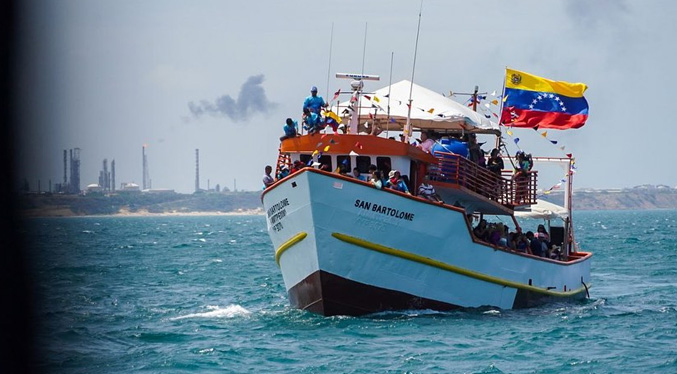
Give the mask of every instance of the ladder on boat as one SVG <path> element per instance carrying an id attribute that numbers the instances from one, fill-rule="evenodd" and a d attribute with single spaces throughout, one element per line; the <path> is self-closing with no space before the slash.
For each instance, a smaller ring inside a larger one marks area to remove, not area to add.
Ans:
<path id="1" fill-rule="evenodd" d="M 286 153 L 283 153 L 279 147 L 278 152 L 278 158 L 276 166 L 275 175 L 276 179 L 279 174 L 283 165 L 287 166 L 288 169 L 291 169 L 291 158 L 290 154 Z"/>

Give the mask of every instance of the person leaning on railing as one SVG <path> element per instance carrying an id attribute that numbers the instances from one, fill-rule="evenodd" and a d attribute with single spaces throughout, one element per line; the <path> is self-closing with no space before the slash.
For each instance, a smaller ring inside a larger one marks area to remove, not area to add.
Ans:
<path id="1" fill-rule="evenodd" d="M 518 151 L 515 156 L 516 160 L 515 171 L 513 177 L 515 184 L 515 203 L 519 204 L 527 201 L 529 174 L 532 166 L 531 155 L 527 155 L 522 151 Z"/>

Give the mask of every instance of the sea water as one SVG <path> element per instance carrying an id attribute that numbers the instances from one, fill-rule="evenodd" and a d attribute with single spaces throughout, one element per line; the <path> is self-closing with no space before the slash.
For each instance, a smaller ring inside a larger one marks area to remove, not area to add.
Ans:
<path id="1" fill-rule="evenodd" d="M 553 304 L 525 310 L 488 309 L 439 312 L 429 310 L 390 312 L 361 317 L 324 317 L 290 308 L 263 216 L 101 217 L 30 219 L 24 229 L 31 242 L 31 275 L 39 295 L 36 313 L 36 369 L 49 373 L 205 372 L 236 373 L 677 373 L 677 211 L 609 211 L 605 212 L 575 212 L 574 221 L 575 233 L 582 249 L 593 251 L 590 299 L 580 302 Z"/>

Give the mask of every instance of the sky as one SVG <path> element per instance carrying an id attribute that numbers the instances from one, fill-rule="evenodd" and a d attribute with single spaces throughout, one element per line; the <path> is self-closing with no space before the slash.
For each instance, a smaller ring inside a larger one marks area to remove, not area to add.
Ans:
<path id="1" fill-rule="evenodd" d="M 195 188 L 195 149 L 200 149 L 200 185 L 236 187 L 241 190 L 261 190 L 264 165 L 275 163 L 285 118 L 300 119 L 302 103 L 314 84 L 325 99 L 338 89 L 347 90 L 350 81 L 334 78 L 336 72 L 378 74 L 381 82 L 366 82 L 365 89 L 374 90 L 404 79 L 414 78 L 415 83 L 443 94 L 472 91 L 476 84 L 483 92 L 501 91 L 506 67 L 557 80 L 588 84 L 589 120 L 580 130 L 548 131 L 548 139 L 558 140 L 557 148 L 533 130 L 514 130 L 520 146 L 531 153 L 562 156 L 561 145 L 576 158 L 575 188 L 620 188 L 646 184 L 677 185 L 677 153 L 674 146 L 675 125 L 672 110 L 677 77 L 674 69 L 677 1 L 572 0 L 562 1 L 461 1 L 423 0 L 415 71 L 413 65 L 420 1 L 354 1 L 328 2 L 288 1 L 116 1 L 64 0 L 22 2 L 19 6 L 14 90 L 17 100 L 17 186 L 25 177 L 33 190 L 63 181 L 63 149 L 81 148 L 81 187 L 97 182 L 104 158 L 116 162 L 116 188 L 123 182 L 143 183 L 141 148 L 145 144 L 152 186 L 190 194 Z M 558 182 L 558 173 L 540 178 L 541 188 Z M 507 137 L 509 149 L 516 149 Z"/>

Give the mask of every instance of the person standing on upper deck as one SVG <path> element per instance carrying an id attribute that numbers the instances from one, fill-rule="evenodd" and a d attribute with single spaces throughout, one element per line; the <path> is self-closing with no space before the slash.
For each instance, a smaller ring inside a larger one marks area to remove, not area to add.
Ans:
<path id="1" fill-rule="evenodd" d="M 306 98 L 303 104 L 303 111 L 308 108 L 312 112 L 316 113 L 319 117 L 321 109 L 328 106 L 328 105 L 321 96 L 317 95 L 318 90 L 316 86 L 311 86 L 311 95 Z"/>

